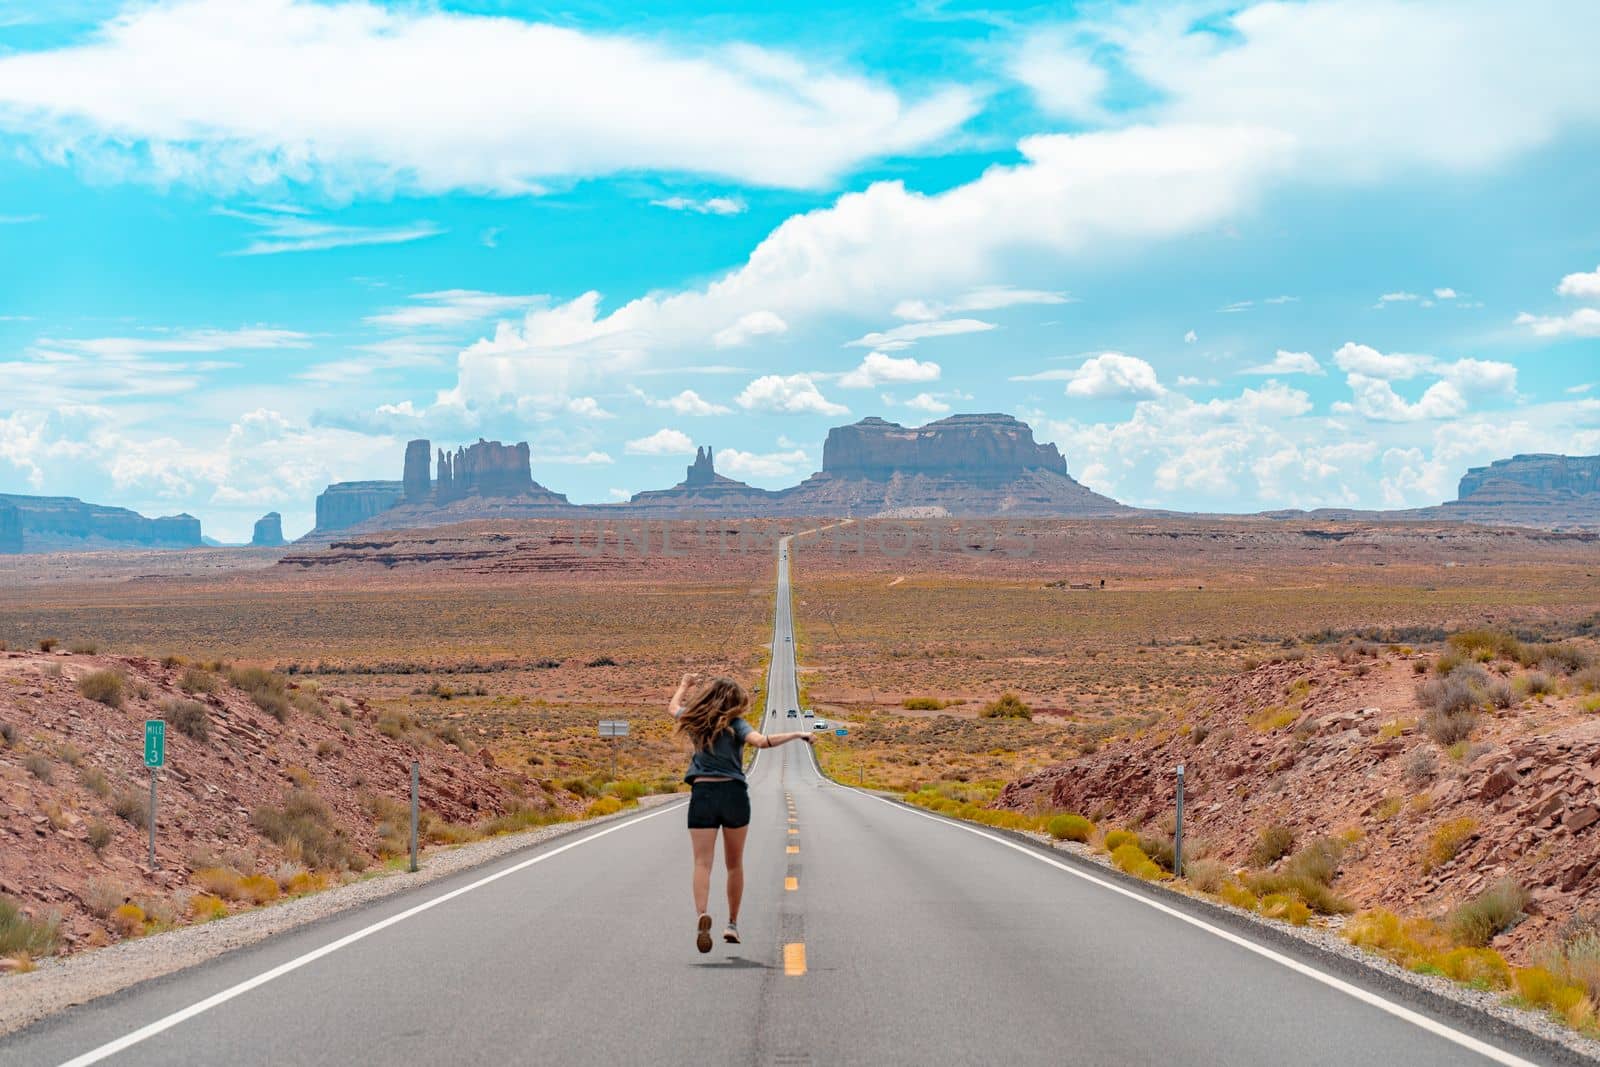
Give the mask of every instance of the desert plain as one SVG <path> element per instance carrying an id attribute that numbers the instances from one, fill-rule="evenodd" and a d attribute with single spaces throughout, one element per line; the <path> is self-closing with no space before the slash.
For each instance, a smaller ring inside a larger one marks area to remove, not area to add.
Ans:
<path id="1" fill-rule="evenodd" d="M 830 724 L 816 744 L 820 763 L 835 777 L 967 817 L 1036 832 L 1064 813 L 1082 817 L 1097 848 L 1136 838 L 1156 877 L 1170 875 L 1171 767 L 1187 763 L 1193 798 L 1190 853 L 1209 888 L 1256 908 L 1317 895 L 1329 922 L 1378 910 L 1436 917 L 1515 876 L 1528 920 L 1484 938 L 1519 962 L 1600 901 L 1592 821 L 1600 755 L 1595 636 L 1600 635 L 1600 535 L 1459 524 L 1142 516 L 1070 520 L 867 519 L 815 531 L 817 521 L 478 522 L 279 549 L 95 553 L 0 558 L 0 717 L 12 735 L 0 754 L 0 892 L 56 917 L 69 951 L 196 917 L 260 903 L 235 882 L 265 875 L 291 893 L 397 861 L 395 819 L 411 757 L 427 761 L 430 840 L 438 844 L 628 805 L 645 793 L 677 790 L 687 749 L 672 733 L 663 705 L 684 670 L 728 672 L 759 691 L 767 653 L 777 537 L 796 532 L 792 574 L 803 705 Z M 143 834 L 117 802 L 144 781 L 136 747 L 138 722 L 200 702 L 214 729 L 173 739 L 174 813 L 159 872 L 143 865 Z M 1455 737 L 1438 735 L 1426 685 L 1460 667 L 1486 694 Z M 1296 855 L 1337 849 L 1321 890 L 1288 884 Z M 85 674 L 116 673 L 126 687 L 114 705 L 87 695 Z M 629 719 L 632 734 L 619 744 L 596 736 L 597 719 Z"/>

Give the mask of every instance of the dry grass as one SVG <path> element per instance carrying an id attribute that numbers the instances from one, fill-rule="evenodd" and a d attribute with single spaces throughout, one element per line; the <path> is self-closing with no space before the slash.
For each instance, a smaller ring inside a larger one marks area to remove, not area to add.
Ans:
<path id="1" fill-rule="evenodd" d="M 1430 836 L 1423 850 L 1422 861 L 1423 871 L 1429 872 L 1453 860 L 1477 833 L 1478 824 L 1475 818 L 1468 816 L 1461 816 L 1447 821 L 1436 828 Z"/>
<path id="2" fill-rule="evenodd" d="M 110 670 L 97 670 L 86 673 L 78 680 L 78 691 L 86 698 L 112 708 L 120 708 L 124 702 L 124 679 L 121 674 Z"/>
<path id="3" fill-rule="evenodd" d="M 257 808 L 251 818 L 252 824 L 268 838 L 280 846 L 292 861 L 303 862 L 313 868 L 340 871 L 351 868 L 356 852 L 334 820 L 326 804 L 309 789 L 297 786 L 289 791 L 280 806 L 265 805 Z"/>
<path id="4" fill-rule="evenodd" d="M 54 952 L 59 942 L 59 924 L 51 919 L 36 919 L 23 914 L 19 907 L 10 899 L 0 896 L 0 957 L 23 955 L 33 958 L 47 956 Z"/>

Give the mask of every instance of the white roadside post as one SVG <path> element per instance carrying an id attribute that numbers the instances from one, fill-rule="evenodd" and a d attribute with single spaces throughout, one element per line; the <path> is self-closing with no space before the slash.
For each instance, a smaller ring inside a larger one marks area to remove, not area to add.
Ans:
<path id="1" fill-rule="evenodd" d="M 148 826 L 149 835 L 148 846 L 148 865 L 153 872 L 156 868 L 157 788 L 158 771 L 164 764 L 164 743 L 166 723 L 158 718 L 145 721 L 145 738 L 144 761 L 150 772 Z"/>

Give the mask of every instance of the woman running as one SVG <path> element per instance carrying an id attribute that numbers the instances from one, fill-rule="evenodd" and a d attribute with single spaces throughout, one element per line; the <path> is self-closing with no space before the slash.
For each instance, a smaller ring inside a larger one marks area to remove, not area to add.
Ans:
<path id="1" fill-rule="evenodd" d="M 812 743 L 811 735 L 800 732 L 765 735 L 753 729 L 742 716 L 749 708 L 749 695 L 739 683 L 725 676 L 706 679 L 696 673 L 685 674 L 669 704 L 678 731 L 688 736 L 695 749 L 685 779 L 692 786 L 687 820 L 693 848 L 693 896 L 698 918 L 696 944 L 700 953 L 710 952 L 713 943 L 708 903 L 718 828 L 723 833 L 729 917 L 723 935 L 725 942 L 739 944 L 737 924 L 744 882 L 742 860 L 751 812 L 743 762 L 743 745 L 769 749 L 797 740 Z"/>

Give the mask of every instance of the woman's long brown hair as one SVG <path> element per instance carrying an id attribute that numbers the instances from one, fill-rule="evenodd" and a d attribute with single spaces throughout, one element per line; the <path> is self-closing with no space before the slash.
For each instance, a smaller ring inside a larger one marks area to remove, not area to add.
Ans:
<path id="1" fill-rule="evenodd" d="M 749 707 L 749 695 L 737 681 L 727 677 L 716 677 L 704 686 L 684 707 L 677 719 L 676 730 L 688 736 L 698 750 L 710 750 L 715 738 L 729 729 L 733 720 L 746 712 Z"/>

